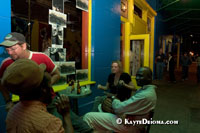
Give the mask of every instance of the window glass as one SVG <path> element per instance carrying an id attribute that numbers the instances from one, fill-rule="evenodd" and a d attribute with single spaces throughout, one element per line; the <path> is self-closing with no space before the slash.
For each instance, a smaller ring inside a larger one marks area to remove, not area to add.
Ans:
<path id="1" fill-rule="evenodd" d="M 144 66 L 144 40 L 133 40 L 132 42 L 131 40 L 130 46 L 131 44 L 130 49 L 130 73 L 132 76 L 136 76 L 136 73 L 139 68 L 143 66 Z"/>
<path id="2" fill-rule="evenodd" d="M 142 10 L 138 7 L 135 5 L 134 6 L 134 14 L 141 18 L 142 18 Z"/>
<path id="3" fill-rule="evenodd" d="M 87 7 L 88 3 L 84 4 L 79 2 L 79 7 L 77 7 L 75 0 L 62 3 L 63 0 L 31 0 L 30 7 L 27 0 L 21 0 L 20 2 L 17 0 L 11 0 L 12 9 L 11 28 L 11 32 L 17 32 L 21 33 L 25 36 L 27 41 L 30 46 L 30 50 L 34 51 L 43 52 L 49 56 L 54 62 L 66 62 L 62 64 L 72 64 L 74 65 L 69 67 L 74 67 L 75 62 L 75 74 L 77 70 L 84 69 L 88 69 L 88 53 L 87 55 L 88 50 L 85 50 L 88 48 L 87 43 L 82 44 L 83 34 L 87 35 L 87 33 L 83 33 L 82 24 L 87 18 L 83 18 L 83 12 L 88 11 Z M 68 67 L 64 70 L 72 69 Z M 87 74 L 88 70 L 83 71 Z M 50 14 L 49 10 L 53 11 Z M 80 7 L 81 4 L 84 7 Z"/>
<path id="4" fill-rule="evenodd" d="M 14 32 L 19 32 L 25 35 L 26 36 L 26 40 L 29 41 L 30 46 L 30 50 L 48 53 L 48 47 L 52 47 L 52 42 L 54 42 L 60 38 L 62 37 L 60 37 L 52 38 L 52 34 L 55 32 L 56 28 L 54 28 L 54 25 L 50 25 L 48 21 L 49 21 L 49 9 L 62 9 L 62 10 L 55 10 L 58 11 L 62 11 L 63 9 L 62 8 L 56 8 L 52 6 L 52 2 L 53 0 L 42 1 L 38 0 L 34 1 L 31 1 L 30 12 L 30 18 L 31 22 L 30 31 L 30 37 L 31 39 L 38 38 L 37 42 L 33 43 L 32 44 L 33 40 L 29 40 L 28 21 L 28 14 L 29 16 L 28 9 L 29 9 L 28 2 L 27 0 L 23 0 L 19 2 L 18 0 L 13 0 L 11 1 L 12 7 L 12 16 L 11 20 L 12 22 L 11 31 Z M 81 70 L 82 66 L 82 14 L 82 10 L 76 8 L 76 1 L 71 1 L 69 2 L 64 2 L 64 8 L 64 13 L 67 17 L 66 26 L 66 28 L 63 28 L 63 32 L 62 34 L 60 30 L 58 30 L 58 35 L 59 33 L 63 35 L 63 40 L 61 39 L 59 40 L 63 41 L 63 46 L 66 50 L 66 54 L 65 55 L 66 61 L 75 61 L 76 63 L 76 68 Z M 55 5 L 59 5 L 60 4 L 55 2 L 54 1 Z M 36 22 L 38 22 L 38 25 L 36 25 Z M 54 31 L 51 29 L 55 29 Z M 61 7 L 63 6 L 58 6 Z M 38 21 L 33 21 L 36 20 Z M 59 61 L 61 60 L 56 60 Z"/>

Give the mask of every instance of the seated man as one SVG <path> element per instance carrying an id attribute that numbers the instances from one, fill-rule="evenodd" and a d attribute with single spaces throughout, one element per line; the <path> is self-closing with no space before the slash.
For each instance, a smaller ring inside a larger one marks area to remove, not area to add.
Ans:
<path id="1" fill-rule="evenodd" d="M 62 125 L 62 121 L 58 118 L 54 116 L 47 112 L 46 107 L 47 104 L 51 103 L 52 98 L 51 97 L 51 77 L 48 73 L 43 71 L 47 68 L 43 63 L 39 65 L 33 61 L 28 59 L 18 59 L 7 68 L 3 76 L 1 83 L 7 88 L 14 94 L 19 95 L 20 100 L 14 107 L 9 110 L 6 120 L 6 127 L 7 133 L 16 132 L 22 133 L 25 132 L 36 133 L 40 132 L 47 133 L 74 133 L 70 117 L 69 109 L 70 110 L 68 97 L 63 95 L 58 98 L 56 102 L 58 112 L 63 116 L 64 120 L 63 122 L 64 126 Z"/>
<path id="2" fill-rule="evenodd" d="M 111 130 L 115 132 L 122 132 L 124 133 L 129 132 L 134 133 L 139 131 L 137 130 L 140 130 L 137 125 L 135 126 L 131 125 L 131 127 L 124 124 L 117 124 L 116 120 L 121 116 L 125 115 L 130 116 L 145 116 L 142 118 L 146 118 L 147 114 L 155 108 L 157 98 L 155 90 L 156 86 L 152 85 L 151 86 L 152 80 L 152 71 L 147 67 L 142 67 L 137 71 L 136 76 L 137 85 L 142 87 L 133 95 L 133 96 L 126 100 L 122 102 L 118 99 L 117 99 L 113 97 L 111 98 L 114 99 L 106 102 L 109 109 L 110 104 L 113 110 L 109 112 L 114 112 L 115 113 L 93 112 L 88 113 L 84 116 L 84 120 L 97 132 L 103 132 Z"/>

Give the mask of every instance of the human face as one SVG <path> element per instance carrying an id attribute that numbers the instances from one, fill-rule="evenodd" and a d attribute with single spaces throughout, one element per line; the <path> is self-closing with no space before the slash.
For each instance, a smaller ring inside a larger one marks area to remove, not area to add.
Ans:
<path id="1" fill-rule="evenodd" d="M 162 54 L 163 52 L 162 48 L 161 50 L 160 48 L 159 53 Z"/>
<path id="2" fill-rule="evenodd" d="M 20 44 L 16 44 L 10 47 L 6 47 L 6 50 L 7 52 L 13 60 L 16 60 L 24 57 L 24 52 L 26 49 L 24 45 L 26 44 L 18 45 Z"/>
<path id="3" fill-rule="evenodd" d="M 152 73 L 150 69 L 147 69 L 142 67 L 142 68 L 139 69 L 136 74 L 136 78 L 137 84 L 138 86 L 142 86 L 147 85 L 151 83 L 151 76 L 150 78 L 151 73 Z"/>
<path id="4" fill-rule="evenodd" d="M 112 73 L 119 73 L 119 65 L 116 63 L 112 63 L 111 69 Z"/>
<path id="5" fill-rule="evenodd" d="M 136 74 L 136 81 L 138 86 L 143 86 L 144 84 L 144 74 L 143 70 L 139 69 Z"/>
<path id="6" fill-rule="evenodd" d="M 137 71 L 136 75 L 136 79 L 137 83 L 138 86 L 142 86 L 146 85 L 151 84 L 152 80 L 152 73 L 150 69 L 148 68 L 142 67 Z"/>

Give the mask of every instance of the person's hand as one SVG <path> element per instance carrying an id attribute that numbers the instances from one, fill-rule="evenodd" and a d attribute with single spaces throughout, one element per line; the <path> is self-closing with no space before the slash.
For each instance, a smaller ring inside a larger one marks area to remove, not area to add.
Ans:
<path id="1" fill-rule="evenodd" d="M 59 98 L 58 96 L 55 104 L 57 108 L 57 110 L 61 115 L 65 115 L 69 113 L 70 109 L 70 105 L 68 96 L 64 95 L 61 95 Z"/>
<path id="2" fill-rule="evenodd" d="M 113 98 L 115 98 L 117 94 L 110 93 L 105 91 L 104 94 L 109 98 L 115 97 Z"/>
<path id="3" fill-rule="evenodd" d="M 102 85 L 98 84 L 97 87 L 99 89 L 101 89 Z"/>
<path id="4" fill-rule="evenodd" d="M 6 103 L 6 111 L 8 112 L 14 105 L 15 104 L 11 101 L 10 101 Z"/>
<path id="5" fill-rule="evenodd" d="M 97 87 L 98 89 L 102 89 L 102 85 L 98 84 Z"/>
<path id="6" fill-rule="evenodd" d="M 119 80 L 118 84 L 124 86 L 125 84 L 126 83 L 122 80 Z"/>
<path id="7" fill-rule="evenodd" d="M 114 111 L 112 107 L 112 100 L 113 102 L 112 98 L 108 97 L 103 101 L 102 106 L 102 110 L 105 112 L 114 113 Z"/>

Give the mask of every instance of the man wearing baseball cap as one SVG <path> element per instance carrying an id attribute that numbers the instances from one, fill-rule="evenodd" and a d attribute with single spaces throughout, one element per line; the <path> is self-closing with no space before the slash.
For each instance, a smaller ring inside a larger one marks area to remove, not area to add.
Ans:
<path id="1" fill-rule="evenodd" d="M 46 66 L 43 64 L 39 65 L 33 61 L 28 59 L 18 59 L 7 68 L 3 76 L 1 81 L 2 85 L 9 89 L 13 94 L 19 95 L 20 100 L 8 113 L 6 120 L 6 129 L 8 133 L 15 132 L 29 132 L 33 133 L 40 132 L 48 133 L 52 132 L 59 133 L 64 133 L 64 129 L 65 128 L 65 132 L 69 133 L 73 133 L 73 128 L 71 122 L 69 110 L 70 110 L 69 104 L 69 100 L 67 96 L 62 95 L 56 100 L 57 108 L 58 112 L 63 116 L 64 120 L 64 127 L 63 129 L 62 122 L 59 118 L 54 116 L 47 112 L 46 105 L 52 102 L 51 93 L 51 77 L 45 70 Z"/>
<path id="2" fill-rule="evenodd" d="M 0 66 L 0 79 L 1 79 L 7 67 L 14 62 L 19 59 L 30 59 L 34 61 L 38 64 L 40 64 L 42 63 L 46 65 L 46 70 L 51 76 L 51 84 L 53 84 L 60 78 L 60 74 L 59 71 L 56 66 L 50 58 L 46 55 L 42 53 L 38 52 L 33 52 L 28 50 L 27 47 L 27 43 L 23 34 L 15 32 L 14 32 L 7 34 L 2 43 L 0 43 L 0 46 L 4 46 L 7 52 L 7 53 L 11 56 L 3 60 Z M 6 110 L 8 111 L 12 106 L 13 105 L 7 89 L 6 89 L 1 85 L 0 84 L 0 89 L 2 93 L 6 103 Z"/>
<path id="3" fill-rule="evenodd" d="M 4 46 L 6 50 L 10 56 L 4 60 L 2 62 L 0 66 L 0 81 L 4 73 L 4 72 L 8 66 L 19 59 L 28 59 L 32 60 L 38 64 L 38 65 L 43 64 L 47 65 L 46 66 L 46 70 L 45 71 L 49 73 L 51 76 L 51 85 L 53 85 L 60 77 L 60 73 L 57 67 L 49 57 L 43 53 L 39 52 L 33 52 L 28 50 L 27 47 L 27 43 L 26 43 L 24 35 L 20 34 L 22 33 L 13 32 L 11 33 L 10 33 L 4 38 L 4 42 L 0 43 L 0 46 Z M 84 121 L 77 116 L 71 111 L 70 110 L 70 114 L 72 121 L 72 125 L 73 123 L 74 130 L 87 133 L 91 131 L 89 130 L 92 130 Z M 52 90 L 52 101 L 47 107 L 48 112 L 54 115 L 62 120 L 64 120 L 62 115 L 58 112 L 55 105 L 56 97 L 57 97 L 53 91 L 53 88 Z M 9 88 L 6 87 L 6 89 L 1 83 L 0 85 L 0 89 L 4 98 L 6 102 L 6 109 L 7 111 L 12 108 L 13 104 L 14 105 L 10 97 L 9 92 Z M 31 73 L 34 74 L 36 73 Z"/>

